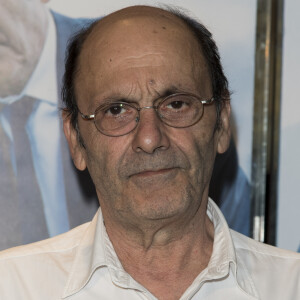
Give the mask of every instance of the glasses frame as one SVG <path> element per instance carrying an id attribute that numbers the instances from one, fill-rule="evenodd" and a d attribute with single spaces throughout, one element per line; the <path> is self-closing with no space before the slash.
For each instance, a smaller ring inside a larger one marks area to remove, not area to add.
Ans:
<path id="1" fill-rule="evenodd" d="M 174 126 L 169 124 L 165 122 L 158 112 L 160 105 L 170 98 L 172 97 L 179 96 L 190 96 L 197 99 L 204 107 L 204 105 L 208 105 L 214 102 L 216 98 L 212 97 L 208 99 L 200 99 L 197 95 L 190 93 L 186 93 L 182 92 L 180 93 L 176 93 L 169 95 L 161 100 L 158 105 L 139 107 L 130 103 L 129 103 L 122 101 L 117 101 L 112 104 L 125 104 L 135 109 L 138 113 L 138 115 L 136 119 L 136 125 L 129 131 L 123 134 L 117 135 L 112 135 L 102 131 L 97 127 L 95 120 L 98 111 L 100 111 L 102 107 L 107 104 L 102 104 L 96 108 L 94 114 L 89 114 L 91 115 L 84 114 L 78 109 L 79 114 L 81 115 L 82 119 L 86 121 L 90 121 L 93 120 L 93 122 L 97 130 L 101 133 L 107 136 L 115 137 L 122 136 L 126 135 L 133 131 L 138 125 L 140 118 L 140 111 L 143 109 L 154 109 L 162 123 L 170 127 L 177 128 L 186 128 L 192 126 L 198 122 L 199 122 L 203 114 L 203 110 L 201 115 L 193 123 L 186 126 Z"/>

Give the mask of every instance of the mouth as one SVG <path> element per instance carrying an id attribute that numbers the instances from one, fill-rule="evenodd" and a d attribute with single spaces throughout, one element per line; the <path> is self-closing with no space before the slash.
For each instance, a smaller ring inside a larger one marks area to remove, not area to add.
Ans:
<path id="1" fill-rule="evenodd" d="M 151 170 L 147 170 L 136 173 L 129 176 L 132 179 L 136 181 L 154 181 L 162 182 L 165 180 L 169 180 L 175 178 L 178 171 L 178 168 L 164 168 L 166 169 Z"/>
<path id="2" fill-rule="evenodd" d="M 134 184 L 140 188 L 148 190 L 149 188 L 161 186 L 159 187 L 165 187 L 175 180 L 176 176 L 177 178 L 179 168 L 166 168 L 164 169 L 150 170 L 146 170 L 130 175 L 130 179 Z"/>
<path id="3" fill-rule="evenodd" d="M 131 175 L 132 176 L 146 177 L 151 176 L 159 175 L 163 175 L 168 173 L 174 171 L 175 168 L 165 168 L 167 169 L 151 170 L 147 170 Z"/>

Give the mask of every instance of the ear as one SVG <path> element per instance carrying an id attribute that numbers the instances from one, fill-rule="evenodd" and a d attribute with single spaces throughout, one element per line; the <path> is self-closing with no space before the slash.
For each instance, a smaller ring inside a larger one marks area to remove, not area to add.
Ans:
<path id="1" fill-rule="evenodd" d="M 86 168 L 85 154 L 85 150 L 81 144 L 79 142 L 78 137 L 78 133 L 71 123 L 71 119 L 70 114 L 67 110 L 63 110 L 62 114 L 63 122 L 64 133 L 66 137 L 69 147 L 72 158 L 76 168 L 82 171 Z"/>
<path id="2" fill-rule="evenodd" d="M 220 115 L 220 120 L 221 124 L 219 129 L 218 130 L 217 152 L 221 154 L 222 153 L 223 153 L 228 149 L 230 141 L 231 134 L 230 125 L 230 114 L 231 110 L 230 101 L 225 100 L 223 103 Z"/>

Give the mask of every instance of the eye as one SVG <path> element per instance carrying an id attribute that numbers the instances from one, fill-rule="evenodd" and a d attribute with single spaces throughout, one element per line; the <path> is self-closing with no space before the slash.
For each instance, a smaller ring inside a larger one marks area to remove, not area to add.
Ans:
<path id="1" fill-rule="evenodd" d="M 173 109 L 180 109 L 185 105 L 187 104 L 185 102 L 176 100 L 177 101 L 173 101 L 167 104 L 166 107 Z"/>
<path id="2" fill-rule="evenodd" d="M 128 108 L 125 104 L 121 103 L 115 103 L 105 108 L 104 113 L 105 115 L 109 115 L 116 116 L 126 113 L 126 112 L 128 109 Z"/>
<path id="3" fill-rule="evenodd" d="M 171 111 L 176 112 L 182 112 L 187 110 L 190 109 L 191 106 L 193 102 L 193 99 L 190 97 L 183 95 L 178 95 L 176 96 L 170 97 L 165 100 L 161 103 L 160 108 L 162 111 L 171 112 Z"/>

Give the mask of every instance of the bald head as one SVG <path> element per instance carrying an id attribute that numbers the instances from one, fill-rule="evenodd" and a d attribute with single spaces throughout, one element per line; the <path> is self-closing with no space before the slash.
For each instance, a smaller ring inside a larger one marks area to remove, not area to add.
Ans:
<path id="1" fill-rule="evenodd" d="M 126 75 L 134 68 L 137 77 L 144 76 L 147 66 L 151 69 L 150 73 L 155 71 L 163 65 L 168 73 L 164 76 L 171 76 L 180 63 L 181 72 L 189 73 L 194 78 L 199 77 L 208 79 L 209 75 L 204 58 L 197 42 L 193 35 L 182 21 L 173 15 L 156 8 L 142 7 L 132 7 L 118 12 L 107 17 L 103 20 L 97 23 L 85 41 L 78 59 L 77 70 L 77 74 L 75 80 L 75 91 L 77 99 L 92 99 L 97 98 L 97 95 L 103 92 L 104 87 L 119 77 L 124 73 L 124 85 L 133 84 L 135 81 L 134 74 L 130 80 Z M 201 94 L 207 89 L 208 96 L 210 93 L 210 80 L 199 82 L 199 90 L 194 91 Z M 95 88 L 99 82 L 102 82 L 102 86 Z M 146 81 L 152 80 L 149 77 Z M 160 79 L 156 77 L 156 82 Z"/>
<path id="2" fill-rule="evenodd" d="M 89 99 L 97 96 L 92 93 L 97 93 L 101 91 L 89 88 L 96 85 L 100 78 L 104 78 L 111 83 L 118 71 L 118 67 L 122 67 L 123 72 L 134 66 L 141 70 L 144 64 L 154 67 L 164 65 L 169 68 L 169 74 L 173 73 L 176 62 L 181 64 L 180 72 L 191 72 L 192 76 L 203 78 L 199 83 L 198 89 L 205 94 L 211 90 L 216 99 L 221 100 L 222 95 L 227 95 L 227 81 L 223 73 L 216 46 L 209 33 L 204 26 L 178 11 L 167 11 L 159 8 L 146 6 L 133 6 L 115 12 L 94 23 L 74 38 L 70 45 L 67 60 L 63 94 L 65 103 L 71 113 L 73 125 L 76 124 L 78 110 L 76 101 L 84 90 L 84 97 Z M 96 72 L 98 76 L 88 76 Z"/>
<path id="3" fill-rule="evenodd" d="M 132 48 L 141 47 L 145 49 L 152 44 L 157 44 L 157 41 L 162 42 L 166 40 L 167 42 L 172 40 L 179 43 L 184 40 L 184 41 L 189 43 L 194 42 L 193 46 L 199 50 L 199 45 L 192 33 L 184 22 L 174 14 L 156 7 L 140 6 L 134 6 L 120 10 L 109 15 L 94 24 L 84 43 L 80 56 L 83 61 L 88 52 L 84 52 L 88 49 L 92 51 L 97 47 L 102 49 L 109 49 L 109 51 L 115 51 L 119 53 L 125 48 L 126 49 L 132 45 Z"/>
<path id="4" fill-rule="evenodd" d="M 154 19 L 163 19 L 171 21 L 169 22 L 173 22 L 176 24 L 181 24 L 182 27 L 182 21 L 175 14 L 171 12 L 157 7 L 145 6 L 130 6 L 132 7 L 127 7 L 120 10 L 114 12 L 106 16 L 99 21 L 97 25 L 101 26 L 105 26 L 106 24 L 109 26 L 114 23 L 123 20 L 133 19 L 139 17 L 147 18 L 148 17 Z"/>

